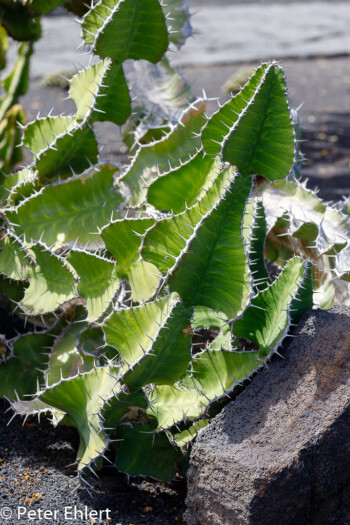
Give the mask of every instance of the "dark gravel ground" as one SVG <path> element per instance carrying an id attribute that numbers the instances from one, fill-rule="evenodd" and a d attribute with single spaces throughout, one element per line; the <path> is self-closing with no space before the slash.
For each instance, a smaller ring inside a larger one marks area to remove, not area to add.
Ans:
<path id="1" fill-rule="evenodd" d="M 78 436 L 74 429 L 66 427 L 54 428 L 48 420 L 29 418 L 22 427 L 22 419 L 17 417 L 7 426 L 11 414 L 6 401 L 0 400 L 0 521 L 0 525 L 35 524 L 43 525 L 72 523 L 76 525 L 90 525 L 106 523 L 113 525 L 167 525 L 185 522 L 182 518 L 186 488 L 184 480 L 180 478 L 169 484 L 137 478 L 128 481 L 127 477 L 111 468 L 105 468 L 99 472 L 99 480 L 88 480 L 92 487 L 89 492 L 78 485 L 73 467 L 64 468 L 75 461 L 78 444 Z M 109 511 L 101 514 L 102 519 L 95 519 L 93 514 L 87 520 L 77 512 L 77 520 L 67 520 L 73 516 L 69 507 L 75 507 L 81 511 Z M 39 508 L 42 513 L 46 510 L 57 511 L 57 519 L 40 519 Z M 19 512 L 35 511 L 33 520 L 26 514 L 17 519 L 20 506 L 24 510 Z M 7 507 L 13 515 L 7 520 L 1 514 Z M 107 515 L 110 520 L 105 519 Z"/>

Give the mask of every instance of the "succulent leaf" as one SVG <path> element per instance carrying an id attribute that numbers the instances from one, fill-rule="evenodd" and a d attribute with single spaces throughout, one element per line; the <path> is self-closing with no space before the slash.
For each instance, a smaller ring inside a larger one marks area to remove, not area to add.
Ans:
<path id="1" fill-rule="evenodd" d="M 71 250 L 68 256 L 68 260 L 79 276 L 78 292 L 86 300 L 86 308 L 88 313 L 87 320 L 90 322 L 97 321 L 106 310 L 119 288 L 120 282 L 117 276 L 116 265 L 114 262 L 99 256 L 81 251 L 75 250 Z"/>
<path id="2" fill-rule="evenodd" d="M 241 318 L 233 324 L 233 331 L 236 336 L 249 340 L 259 345 L 259 358 L 267 357 L 280 346 L 288 331 L 291 321 L 295 320 L 312 307 L 312 291 L 308 285 L 304 291 L 301 287 L 310 279 L 311 265 L 296 256 L 288 262 L 279 277 L 273 282 L 271 286 L 254 297 L 251 304 L 244 312 Z M 303 295 L 303 300 L 297 297 L 299 291 L 307 292 Z"/>
<path id="3" fill-rule="evenodd" d="M 254 205 L 254 215 L 250 241 L 249 253 L 250 259 L 250 267 L 252 271 L 254 281 L 253 285 L 255 293 L 256 292 L 264 290 L 271 282 L 271 280 L 265 265 L 265 241 L 267 233 L 267 227 L 264 207 L 261 201 L 254 199 L 253 203 Z"/>
<path id="4" fill-rule="evenodd" d="M 184 376 L 181 380 L 181 384 L 188 388 L 195 389 L 203 394 L 209 403 L 232 391 L 234 387 L 238 385 L 259 368 L 262 364 L 258 352 L 244 352 L 230 351 L 226 349 L 218 350 L 209 349 L 196 355 L 192 362 L 191 374 Z"/>
<path id="5" fill-rule="evenodd" d="M 156 266 L 141 259 L 137 264 L 132 265 L 128 273 L 128 281 L 132 291 L 132 298 L 135 302 L 142 303 L 154 296 L 160 284 L 161 276 Z"/>
<path id="6" fill-rule="evenodd" d="M 15 1 L 11 4 L 0 3 L 0 17 L 1 23 L 12 38 L 18 41 L 34 41 L 40 38 L 41 34 L 41 28 L 39 20 L 32 18 L 28 9 L 20 2 Z"/>
<path id="7" fill-rule="evenodd" d="M 0 70 L 4 69 L 6 65 L 6 55 L 9 45 L 9 44 L 6 31 L 4 27 L 0 26 Z"/>
<path id="8" fill-rule="evenodd" d="M 179 449 L 171 444 L 165 432 L 156 433 L 156 423 L 148 422 L 150 423 L 136 423 L 132 426 L 124 425 L 119 425 L 117 437 L 118 441 L 115 446 L 116 458 L 116 465 L 119 470 L 134 476 L 149 476 L 166 481 L 173 480 L 177 470 L 177 464 L 182 460 L 182 455 Z"/>
<path id="9" fill-rule="evenodd" d="M 167 15 L 167 22 L 169 33 L 169 37 L 171 42 L 175 44 L 177 47 L 181 47 L 185 43 L 186 39 L 192 35 L 192 29 L 190 23 L 190 16 L 188 8 L 183 0 L 166 0 L 166 4 L 164 5 L 164 9 Z"/>
<path id="10" fill-rule="evenodd" d="M 114 256 L 117 262 L 117 272 L 120 277 L 127 277 L 131 266 L 139 260 L 139 251 L 142 241 L 142 237 L 148 229 L 154 225 L 154 220 L 146 218 L 142 219 L 131 219 L 120 219 L 106 225 L 101 232 L 101 236 L 107 248 Z"/>
<path id="11" fill-rule="evenodd" d="M 148 202 L 160 211 L 172 212 L 176 214 L 185 211 L 186 207 L 190 207 L 203 197 L 218 175 L 221 167 L 221 163 L 219 159 L 205 156 L 201 150 L 193 159 L 174 170 L 156 179 L 149 187 L 147 197 Z M 169 193 L 169 187 L 173 189 Z"/>
<path id="12" fill-rule="evenodd" d="M 196 390 L 191 390 L 177 384 L 169 386 L 167 385 L 156 387 L 152 392 L 150 399 L 151 405 L 147 412 L 151 415 L 153 414 L 157 419 L 159 428 L 166 429 L 181 422 L 185 419 L 197 419 L 203 412 L 209 400 L 200 392 Z"/>
<path id="13" fill-rule="evenodd" d="M 0 240 L 0 245 L 1 249 L 0 254 L 0 273 L 16 281 L 20 281 L 27 280 L 27 275 L 26 268 L 32 264 L 33 264 L 33 260 L 20 240 L 13 235 L 9 234 L 8 236 Z"/>
<path id="14" fill-rule="evenodd" d="M 0 199 L 9 205 L 15 205 L 24 197 L 29 196 L 26 193 L 26 189 L 29 189 L 29 195 L 33 188 L 33 184 L 37 177 L 37 173 L 29 168 L 24 168 L 24 169 L 6 176 L 0 188 Z"/>
<path id="15" fill-rule="evenodd" d="M 67 327 L 59 337 L 55 341 L 49 354 L 49 360 L 47 369 L 45 373 L 46 386 L 51 386 L 59 382 L 63 379 L 74 377 L 81 372 L 89 372 L 93 367 L 93 359 L 86 356 L 83 358 L 77 349 L 76 344 L 77 337 L 81 331 L 86 325 L 77 323 Z"/>
<path id="16" fill-rule="evenodd" d="M 62 116 L 58 117 L 52 117 L 40 118 L 30 123 L 25 127 L 23 137 L 23 146 L 27 148 L 35 155 L 40 155 L 41 152 L 46 150 L 50 146 L 55 143 L 57 137 L 61 136 L 73 130 L 76 125 L 75 118 L 67 116 Z"/>
<path id="17" fill-rule="evenodd" d="M 150 350 L 144 354 L 138 362 L 136 366 L 128 371 L 123 377 L 123 381 L 128 385 L 129 389 L 136 390 L 150 383 L 158 385 L 173 385 L 184 373 L 187 367 L 191 357 L 191 342 L 190 319 L 192 315 L 192 308 L 188 307 L 184 307 L 180 302 L 174 306 L 168 321 L 159 327 L 159 331 Z"/>
<path id="18" fill-rule="evenodd" d="M 105 450 L 108 443 L 108 439 L 106 435 L 100 427 L 99 412 L 103 406 L 106 399 L 117 386 L 117 382 L 114 376 L 115 370 L 109 367 L 95 368 L 87 373 L 78 375 L 73 378 L 61 381 L 44 390 L 37 399 L 54 408 L 64 411 L 67 415 L 71 424 L 77 429 L 80 435 L 80 444 L 78 452 L 79 466 L 79 471 L 83 471 L 88 467 L 94 466 L 96 461 Z"/>
<path id="19" fill-rule="evenodd" d="M 1 83 L 6 93 L 4 97 L 0 100 L 0 121 L 2 121 L 6 114 L 13 105 L 17 103 L 19 97 L 25 94 L 27 90 L 29 79 L 29 62 L 33 49 L 32 44 L 26 42 L 20 45 L 18 49 L 18 57 L 10 74 L 1 81 Z M 1 18 L 1 14 L 2 6 L 0 6 L 0 20 Z"/>
<path id="20" fill-rule="evenodd" d="M 40 239 L 48 245 L 62 245 L 76 241 L 83 245 L 100 241 L 98 229 L 108 222 L 112 214 L 120 213 L 124 203 L 124 197 L 118 189 L 113 187 L 113 176 L 116 170 L 113 165 L 103 164 L 90 168 L 81 175 L 58 184 L 46 186 L 26 200 L 13 210 L 7 213 L 7 219 L 15 224 L 15 229 L 19 236 L 24 234 L 27 239 L 39 240 Z"/>
<path id="21" fill-rule="evenodd" d="M 179 293 L 185 304 L 205 306 L 223 312 L 231 319 L 240 314 L 249 300 L 251 292 L 250 274 L 246 259 L 244 245 L 241 234 L 242 221 L 245 205 L 251 190 L 251 181 L 237 175 L 222 198 L 204 220 L 198 229 L 197 234 L 190 245 L 189 251 L 185 253 L 169 280 L 170 289 Z"/>
<path id="22" fill-rule="evenodd" d="M 137 362 L 148 352 L 152 349 L 153 341 L 159 331 L 160 327 L 165 323 L 178 300 L 175 293 L 173 296 L 168 296 L 153 302 L 146 303 L 136 307 L 117 310 L 111 314 L 105 322 L 103 328 L 107 344 L 117 349 L 122 359 L 128 366 L 132 366 Z"/>
<path id="23" fill-rule="evenodd" d="M 29 7 L 31 12 L 32 12 L 36 15 L 43 15 L 48 13 L 52 11 L 59 6 L 64 3 L 65 0 L 32 0 L 29 2 L 27 2 L 28 7 Z"/>
<path id="24" fill-rule="evenodd" d="M 12 344 L 12 356 L 4 363 L 0 367 L 0 395 L 11 399 L 22 398 L 33 394 L 37 391 L 38 385 L 42 384 L 44 380 L 44 372 L 48 363 L 48 352 L 42 350 L 51 347 L 54 341 L 54 337 L 48 333 L 31 333 L 19 337 L 14 340 Z"/>
<path id="25" fill-rule="evenodd" d="M 21 141 L 21 135 L 19 125 L 25 125 L 25 116 L 23 108 L 18 104 L 14 104 L 5 114 L 3 119 L 0 123 L 0 168 L 3 173 L 8 173 L 11 169 L 11 168 L 22 160 L 22 153 L 19 148 Z"/>
<path id="26" fill-rule="evenodd" d="M 295 154 L 294 147 L 294 131 L 287 99 L 285 79 L 282 69 L 275 64 L 263 64 L 256 72 L 240 93 L 227 103 L 216 113 L 209 120 L 202 134 L 204 148 L 207 153 L 216 154 L 222 150 L 222 159 L 237 167 L 241 174 L 246 176 L 252 174 L 262 175 L 270 180 L 285 178 L 292 168 Z"/>
<path id="27" fill-rule="evenodd" d="M 200 200 L 190 208 L 178 214 L 166 216 L 162 217 L 146 234 L 142 243 L 140 252 L 143 259 L 155 265 L 163 274 L 170 275 L 183 255 L 187 250 L 190 243 L 197 229 L 202 224 L 204 217 L 212 211 L 214 207 L 224 195 L 227 187 L 234 176 L 233 170 L 229 169 L 223 169 L 201 200 Z"/>
<path id="28" fill-rule="evenodd" d="M 131 59 L 138 60 L 143 59 L 153 63 L 158 62 L 168 49 L 168 33 L 164 14 L 158 0 L 104 0 L 104 2 L 99 2 L 85 15 L 82 25 L 83 38 L 87 44 L 92 44 L 94 51 L 102 58 L 112 58 L 117 64 L 121 64 L 126 60 Z"/>
<path id="29" fill-rule="evenodd" d="M 76 173 L 81 173 L 92 165 L 97 163 L 98 157 L 98 146 L 92 128 L 85 126 L 68 131 L 63 135 L 59 136 L 47 149 L 40 152 L 36 161 L 36 169 L 38 170 L 41 181 L 57 179 L 60 177 L 66 177 Z"/>
<path id="30" fill-rule="evenodd" d="M 158 175 L 167 173 L 187 162 L 194 156 L 195 156 L 201 147 L 201 141 L 199 136 L 195 137 L 194 134 L 199 133 L 205 122 L 204 109 L 203 101 L 199 101 L 189 107 L 181 116 L 179 120 L 179 124 L 169 133 L 160 140 L 148 145 L 142 145 L 136 153 L 132 163 L 123 175 L 123 182 L 127 184 L 131 192 L 130 206 L 139 206 L 145 199 L 147 191 L 146 186 L 155 180 Z"/>
<path id="31" fill-rule="evenodd" d="M 69 97 L 76 103 L 77 111 L 75 118 L 77 122 L 81 122 L 89 118 L 90 122 L 99 121 L 109 121 L 119 125 L 123 124 L 129 116 L 131 111 L 131 101 L 122 66 L 114 63 L 109 59 L 105 59 L 90 67 L 82 70 L 73 77 L 70 83 Z"/>
<path id="32" fill-rule="evenodd" d="M 60 258 L 41 245 L 37 245 L 32 247 L 36 260 L 36 265 L 34 268 L 28 267 L 27 272 L 29 283 L 29 287 L 25 290 L 25 295 L 20 304 L 23 310 L 28 314 L 45 314 L 54 311 L 65 302 L 78 296 L 75 290 L 76 279 L 71 271 L 63 262 Z"/>
<path id="33" fill-rule="evenodd" d="M 275 226 L 277 220 L 285 214 L 289 215 L 288 233 L 298 238 L 305 239 L 309 245 L 314 245 L 320 254 L 329 251 L 334 245 L 346 243 L 350 236 L 350 221 L 338 210 L 324 204 L 321 200 L 313 191 L 306 188 L 305 184 L 302 184 L 297 181 L 277 181 L 267 187 L 262 194 L 262 200 L 266 213 L 267 226 L 269 230 Z"/>

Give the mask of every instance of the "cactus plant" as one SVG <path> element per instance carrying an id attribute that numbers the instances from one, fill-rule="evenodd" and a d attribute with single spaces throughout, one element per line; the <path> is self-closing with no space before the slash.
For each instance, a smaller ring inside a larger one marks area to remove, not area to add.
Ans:
<path id="1" fill-rule="evenodd" d="M 95 121 L 125 122 L 130 112 L 130 98 L 122 67 L 125 59 L 161 60 L 171 38 L 166 10 L 157 0 L 105 0 L 94 5 L 82 18 L 83 38 L 102 59 L 79 73 L 70 82 L 70 95 L 78 107 L 75 115 L 40 118 L 24 127 L 22 144 L 33 153 L 33 164 L 7 178 L 2 189 L 0 273 L 4 276 L 3 290 L 8 290 L 18 312 L 36 326 L 32 333 L 1 342 L 0 395 L 10 398 L 16 414 L 51 414 L 54 423 L 74 426 L 81 436 L 76 468 L 81 479 L 99 467 L 108 450 L 114 452 L 115 467 L 131 475 L 146 475 L 167 480 L 186 468 L 186 458 L 191 442 L 234 389 L 270 359 L 301 315 L 313 305 L 313 277 L 306 244 L 300 255 L 292 248 L 283 252 L 291 257 L 274 256 L 282 270 L 277 278 L 271 277 L 265 266 L 266 247 L 275 246 L 272 233 L 290 209 L 286 206 L 271 220 L 271 208 L 256 182 L 256 174 L 271 182 L 267 192 L 282 191 L 293 197 L 302 186 L 285 180 L 298 160 L 292 119 L 287 99 L 284 72 L 275 62 L 261 65 L 242 90 L 209 118 L 205 113 L 205 100 L 191 101 L 165 135 L 153 142 L 140 144 L 130 164 L 121 168 L 113 163 L 98 163 L 98 147 L 92 126 Z M 337 252 L 330 270 L 346 278 L 350 269 L 342 270 L 349 244 L 349 222 L 339 209 L 334 215 L 327 212 L 332 228 L 342 228 L 341 241 L 327 237 L 321 251 L 325 256 Z M 289 219 L 287 231 L 292 238 L 306 224 L 303 240 L 324 242 L 322 224 L 318 215 L 326 212 L 304 189 L 298 197 L 311 205 L 307 221 Z"/>

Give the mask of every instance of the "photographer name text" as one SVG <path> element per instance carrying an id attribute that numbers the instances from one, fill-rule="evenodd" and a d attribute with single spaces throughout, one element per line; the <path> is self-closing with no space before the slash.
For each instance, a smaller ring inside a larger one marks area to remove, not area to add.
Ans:
<path id="1" fill-rule="evenodd" d="M 4 519 L 16 518 L 19 520 L 27 520 L 31 521 L 38 520 L 43 520 L 47 521 L 63 519 L 68 522 L 80 521 L 84 520 L 86 521 L 95 519 L 102 520 L 111 520 L 111 509 L 97 510 L 90 509 L 86 506 L 79 508 L 75 506 L 67 506 L 60 509 L 51 510 L 33 509 L 23 506 L 19 506 L 13 510 L 8 507 L 0 509 L 0 517 Z"/>

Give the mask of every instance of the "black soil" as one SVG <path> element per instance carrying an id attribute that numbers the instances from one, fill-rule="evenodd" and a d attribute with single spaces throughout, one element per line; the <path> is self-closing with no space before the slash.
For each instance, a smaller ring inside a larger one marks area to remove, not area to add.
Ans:
<path id="1" fill-rule="evenodd" d="M 79 438 L 74 429 L 62 426 L 55 429 L 47 419 L 28 418 L 24 425 L 22 419 L 18 416 L 8 425 L 12 412 L 7 402 L 0 399 L 0 525 L 11 524 L 65 524 L 84 525 L 108 523 L 112 525 L 147 525 L 183 523 L 184 501 L 186 488 L 184 480 L 180 478 L 171 483 L 162 483 L 140 478 L 129 479 L 123 474 L 119 473 L 113 468 L 104 467 L 98 474 L 98 478 L 89 479 L 90 488 L 86 491 L 77 481 L 74 467 L 66 467 L 75 461 Z M 57 520 L 47 512 L 45 519 L 43 514 L 45 510 L 57 511 Z M 88 515 L 88 519 L 77 511 L 75 520 L 72 507 Z M 5 520 L 6 507 L 12 512 L 12 517 Z M 24 514 L 18 519 L 18 512 L 36 511 L 31 514 Z M 90 511 L 103 511 L 100 518 Z M 30 520 L 31 515 L 36 518 Z"/>

